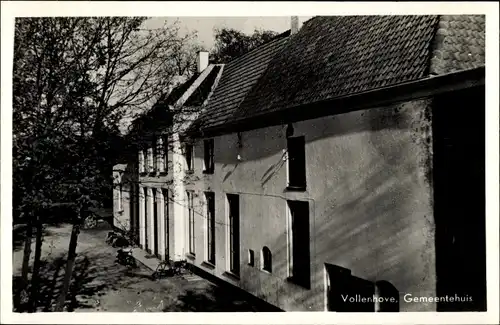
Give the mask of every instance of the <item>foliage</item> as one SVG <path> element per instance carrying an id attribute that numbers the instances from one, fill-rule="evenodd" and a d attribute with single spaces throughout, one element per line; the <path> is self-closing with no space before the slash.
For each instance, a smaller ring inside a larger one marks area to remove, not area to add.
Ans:
<path id="1" fill-rule="evenodd" d="M 229 28 L 215 29 L 215 45 L 210 55 L 212 63 L 228 63 L 229 61 L 242 55 L 262 44 L 269 41 L 277 35 L 277 32 L 270 31 L 254 30 L 253 35 L 247 35 L 234 29 Z"/>
<path id="2" fill-rule="evenodd" d="M 112 168 L 124 147 L 124 140 L 120 133 L 120 123 L 155 102 L 176 83 L 176 76 L 180 73 L 189 74 L 193 67 L 194 47 L 187 44 L 192 41 L 193 35 L 178 37 L 178 24 L 166 24 L 161 28 L 150 30 L 144 28 L 145 18 L 115 17 L 70 17 L 66 18 L 17 18 L 15 26 L 13 89 L 13 176 L 14 218 L 23 216 L 28 225 L 37 227 L 37 252 L 41 245 L 41 224 L 47 220 L 44 216 L 54 206 L 68 204 L 74 211 L 65 221 L 73 222 L 78 228 L 89 209 L 103 205 L 112 192 Z M 37 278 L 35 266 L 32 278 L 34 282 Z M 31 238 L 26 238 L 26 246 L 30 246 Z M 69 251 L 69 259 L 74 258 L 74 252 Z M 66 270 L 71 274 L 72 267 Z M 78 234 L 76 228 L 75 243 Z"/>

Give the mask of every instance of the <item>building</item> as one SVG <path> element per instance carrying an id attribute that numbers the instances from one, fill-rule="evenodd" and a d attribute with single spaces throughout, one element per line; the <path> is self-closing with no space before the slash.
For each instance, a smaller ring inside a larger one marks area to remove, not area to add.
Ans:
<path id="1" fill-rule="evenodd" d="M 140 188 L 133 194 L 131 214 L 122 218 L 133 220 L 137 210 L 140 244 L 163 258 L 184 259 L 198 268 L 284 310 L 303 311 L 413 311 L 486 310 L 484 177 L 484 41 L 485 17 L 464 16 L 352 16 L 314 17 L 300 26 L 294 18 L 290 31 L 221 67 L 202 103 L 189 113 L 189 118 L 171 124 L 183 126 L 173 131 L 173 147 L 167 161 L 173 161 L 171 178 L 141 173 L 153 162 L 139 153 L 139 166 L 131 167 L 130 175 L 136 175 Z M 189 89 L 197 88 L 195 81 L 180 98 L 188 98 Z M 146 149 L 147 157 L 153 157 L 152 149 Z M 176 106 L 189 106 L 180 99 Z M 203 71 L 197 78 L 211 74 Z M 169 238 L 163 242 L 152 238 Z"/>

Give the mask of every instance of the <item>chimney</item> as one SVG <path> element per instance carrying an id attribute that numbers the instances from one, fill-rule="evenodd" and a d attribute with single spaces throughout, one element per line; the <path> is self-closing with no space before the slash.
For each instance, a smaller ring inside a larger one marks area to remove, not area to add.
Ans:
<path id="1" fill-rule="evenodd" d="M 298 16 L 292 16 L 291 19 L 291 35 L 295 34 L 299 31 L 302 26 L 303 21 L 301 18 L 300 20 Z"/>
<path id="2" fill-rule="evenodd" d="M 197 63 L 197 72 L 200 73 L 208 66 L 209 62 L 209 52 L 204 51 L 200 51 L 198 52 Z"/>

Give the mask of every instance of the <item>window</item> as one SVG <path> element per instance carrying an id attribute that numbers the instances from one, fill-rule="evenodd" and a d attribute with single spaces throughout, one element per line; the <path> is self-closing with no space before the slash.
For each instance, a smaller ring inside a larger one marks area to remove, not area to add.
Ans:
<path id="1" fill-rule="evenodd" d="M 139 173 L 144 173 L 145 171 L 145 161 L 144 152 L 142 149 L 140 152 L 139 150 L 138 161 L 139 169 Z"/>
<path id="2" fill-rule="evenodd" d="M 157 141 L 156 146 L 156 168 L 159 173 L 164 173 L 165 171 L 164 156 L 164 151 L 163 138 L 160 136 Z"/>
<path id="3" fill-rule="evenodd" d="M 190 254 L 195 255 L 195 222 L 194 209 L 193 198 L 194 194 L 191 190 L 186 192 L 187 196 L 188 218 L 188 228 L 189 252 Z"/>
<path id="4" fill-rule="evenodd" d="M 123 210 L 122 199 L 122 185 L 120 184 L 118 185 L 117 198 L 117 211 L 119 212 Z"/>
<path id="5" fill-rule="evenodd" d="M 164 221 L 165 247 L 164 245 L 165 251 L 165 259 L 168 261 L 170 258 L 169 250 L 170 242 L 170 228 L 169 226 L 170 222 L 169 205 L 169 201 L 168 190 L 163 190 L 164 204 Z"/>
<path id="6" fill-rule="evenodd" d="M 156 139 L 153 141 L 152 150 L 152 156 L 153 154 L 152 161 L 152 172 L 154 173 L 158 171 L 158 149 L 157 147 L 158 143 Z"/>
<path id="7" fill-rule="evenodd" d="M 229 194 L 227 195 L 228 207 L 228 214 L 229 250 L 229 268 L 232 273 L 239 275 L 240 267 L 240 254 L 239 231 L 239 195 Z"/>
<path id="8" fill-rule="evenodd" d="M 206 192 L 205 194 L 207 205 L 207 261 L 214 265 L 215 265 L 215 255 L 216 251 L 215 250 L 215 196 L 213 192 Z"/>
<path id="9" fill-rule="evenodd" d="M 163 160 L 164 168 L 163 166 L 164 172 L 164 173 L 168 173 L 168 160 L 169 162 L 168 155 L 169 150 L 168 146 L 169 144 L 168 140 L 168 136 L 165 136 L 163 140 Z"/>
<path id="10" fill-rule="evenodd" d="M 261 257 L 261 261 L 262 269 L 268 272 L 272 272 L 272 255 L 270 249 L 267 247 L 265 245 L 262 249 Z"/>
<path id="11" fill-rule="evenodd" d="M 288 201 L 289 212 L 288 215 L 288 234 L 289 270 L 289 279 L 295 283 L 300 285 L 306 288 L 310 288 L 310 252 L 309 247 L 310 243 L 309 234 L 309 206 L 308 202 L 300 201 Z"/>
<path id="12" fill-rule="evenodd" d="M 187 166 L 187 170 L 189 171 L 193 171 L 194 167 L 194 153 L 193 155 L 194 148 L 192 144 L 186 144 L 185 147 L 185 154 Z"/>
<path id="13" fill-rule="evenodd" d="M 250 266 L 254 266 L 254 251 L 250 249 L 248 251 L 248 265 Z"/>
<path id="14" fill-rule="evenodd" d="M 305 189 L 306 185 L 306 176 L 305 153 L 305 139 L 304 135 L 299 137 L 291 137 L 287 138 L 288 154 L 288 187 L 291 189 Z"/>
<path id="15" fill-rule="evenodd" d="M 212 139 L 207 139 L 209 140 L 204 140 L 204 171 L 202 172 L 212 174 L 214 171 L 214 140 Z"/>
<path id="16" fill-rule="evenodd" d="M 152 173 L 154 171 L 153 156 L 153 148 L 148 148 L 147 151 L 147 163 L 148 173 Z"/>

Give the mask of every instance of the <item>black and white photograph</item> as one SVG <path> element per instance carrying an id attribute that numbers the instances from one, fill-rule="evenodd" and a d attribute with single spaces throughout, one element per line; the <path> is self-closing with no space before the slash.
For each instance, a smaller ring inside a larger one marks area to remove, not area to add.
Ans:
<path id="1" fill-rule="evenodd" d="M 239 322 L 294 323 L 300 320 L 288 312 L 299 312 L 303 324 L 321 316 L 321 323 L 429 322 L 428 314 L 454 318 L 454 322 L 498 322 L 498 253 L 498 61 L 498 27 L 487 28 L 491 22 L 498 24 L 498 3 L 450 3 L 437 10 L 405 11 L 405 2 L 398 2 L 399 11 L 381 11 L 387 3 L 372 4 L 374 11 L 342 11 L 341 2 L 332 10 L 278 10 L 287 4 L 241 2 L 241 6 L 260 8 L 251 12 L 224 10 L 224 3 L 188 2 L 171 5 L 166 2 L 145 3 L 147 14 L 140 2 L 107 2 L 107 9 L 53 14 L 20 14 L 22 6 L 39 6 L 33 2 L 14 5 L 2 1 L 2 317 L 2 323 L 36 322 L 59 323 L 121 322 L 148 323 L 181 322 L 183 315 L 208 315 L 213 323 Z M 113 14 L 113 6 L 134 9 Z M 87 5 L 103 9 L 104 2 Z M 46 2 L 56 10 L 59 2 Z"/>

